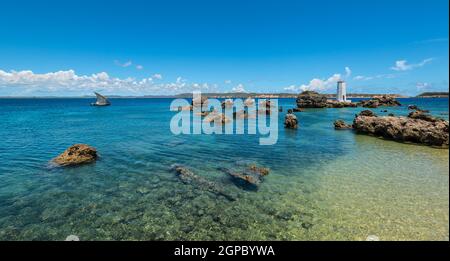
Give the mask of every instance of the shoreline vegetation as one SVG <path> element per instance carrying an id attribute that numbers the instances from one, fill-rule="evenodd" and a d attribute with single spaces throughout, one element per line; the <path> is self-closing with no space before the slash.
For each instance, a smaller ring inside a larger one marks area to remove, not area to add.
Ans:
<path id="1" fill-rule="evenodd" d="M 202 93 L 202 96 L 205 96 L 209 98 L 219 98 L 223 99 L 230 98 L 249 98 L 247 97 L 256 98 L 297 98 L 299 93 Z M 347 94 L 347 98 L 373 98 L 379 96 L 389 96 L 395 98 L 410 98 L 414 97 L 421 98 L 449 98 L 449 92 L 425 92 L 416 96 L 412 96 L 397 94 L 380 94 L 358 93 L 351 93 Z M 108 95 L 108 98 L 192 98 L 192 93 L 180 93 L 182 94 L 170 95 L 152 95 L 134 96 Z M 33 99 L 64 98 L 94 98 L 96 96 L 86 95 L 84 96 L 0 96 L 0 99 L 28 99 L 35 98 Z M 327 98 L 335 98 L 337 94 L 327 94 L 323 94 Z"/>

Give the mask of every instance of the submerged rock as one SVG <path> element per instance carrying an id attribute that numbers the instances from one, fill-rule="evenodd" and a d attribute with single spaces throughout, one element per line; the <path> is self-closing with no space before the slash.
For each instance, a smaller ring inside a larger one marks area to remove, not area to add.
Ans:
<path id="1" fill-rule="evenodd" d="M 218 168 L 222 171 L 230 176 L 235 184 L 245 189 L 257 190 L 262 181 L 264 177 L 268 175 L 270 171 L 269 168 L 259 167 L 254 164 L 252 164 L 242 171 L 237 171 L 226 168 Z"/>
<path id="2" fill-rule="evenodd" d="M 353 107 L 357 107 L 357 103 L 347 102 L 341 102 L 334 100 L 328 100 L 327 103 L 327 107 L 330 108 L 338 108 Z"/>
<path id="3" fill-rule="evenodd" d="M 171 166 L 171 170 L 175 171 L 178 177 L 183 183 L 192 185 L 200 189 L 209 191 L 215 194 L 223 196 L 227 199 L 233 201 L 237 199 L 234 196 L 228 193 L 224 190 L 217 184 L 203 177 L 199 176 L 195 174 L 187 168 L 181 165 L 175 164 Z"/>
<path id="4" fill-rule="evenodd" d="M 334 127 L 336 130 L 347 129 L 351 129 L 352 127 L 352 125 L 347 124 L 342 120 L 336 120 L 334 123 Z"/>
<path id="5" fill-rule="evenodd" d="M 97 153 L 96 149 L 88 145 L 84 144 L 75 144 L 67 149 L 61 154 L 52 160 L 52 162 L 58 165 L 63 166 L 72 166 L 84 164 L 94 162 L 97 158 Z"/>
<path id="6" fill-rule="evenodd" d="M 292 108 L 293 112 L 302 112 L 305 110 L 301 108 L 296 107 L 298 108 L 293 108 L 293 110 Z"/>
<path id="7" fill-rule="evenodd" d="M 408 108 L 408 110 L 413 110 L 426 113 L 429 113 L 429 110 L 424 110 L 420 109 L 417 105 L 409 105 Z"/>
<path id="8" fill-rule="evenodd" d="M 296 101 L 298 109 L 299 108 L 324 108 L 328 106 L 326 96 L 318 93 L 314 91 L 305 91 L 301 93 L 297 97 Z"/>
<path id="9" fill-rule="evenodd" d="M 290 109 L 289 109 L 287 114 L 285 115 L 285 119 L 284 124 L 285 128 L 293 129 L 297 129 L 298 125 L 298 121 L 296 116 L 294 115 L 292 110 Z"/>
<path id="10" fill-rule="evenodd" d="M 444 148 L 448 148 L 449 144 L 449 122 L 441 119 L 438 119 L 420 112 L 413 112 L 407 117 L 397 117 L 385 116 L 381 117 L 364 115 L 357 115 L 353 122 L 353 127 L 358 133 L 362 133 L 402 142 L 409 142 L 423 144 L 436 147 Z"/>
<path id="11" fill-rule="evenodd" d="M 396 100 L 393 96 L 385 95 L 381 96 L 375 96 L 370 100 L 364 100 L 360 102 L 359 103 L 360 106 L 365 107 L 372 108 L 376 108 L 380 106 L 401 106 L 401 103 Z"/>

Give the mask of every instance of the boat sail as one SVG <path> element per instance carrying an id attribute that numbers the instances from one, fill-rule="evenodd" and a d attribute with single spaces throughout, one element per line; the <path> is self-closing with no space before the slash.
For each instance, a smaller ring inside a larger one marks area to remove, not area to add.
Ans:
<path id="1" fill-rule="evenodd" d="M 96 96 L 97 99 L 95 103 L 91 103 L 92 106 L 107 106 L 111 104 L 108 100 L 107 98 L 100 94 L 96 92 L 94 92 Z"/>

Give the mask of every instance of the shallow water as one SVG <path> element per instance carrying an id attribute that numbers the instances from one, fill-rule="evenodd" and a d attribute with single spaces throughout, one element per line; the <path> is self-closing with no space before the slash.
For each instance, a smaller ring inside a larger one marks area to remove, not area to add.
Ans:
<path id="1" fill-rule="evenodd" d="M 283 112 L 279 118 L 279 136 L 277 144 L 272 146 L 260 146 L 256 135 L 172 135 L 168 122 L 175 113 L 168 110 L 171 99 L 112 99 L 112 107 L 97 108 L 89 106 L 91 99 L 0 99 L 0 240 L 62 240 L 73 233 L 83 240 L 284 240 L 365 240 L 368 235 L 376 235 L 382 240 L 449 240 L 449 151 L 416 145 L 404 144 L 356 134 L 351 131 L 334 131 L 333 120 L 340 118 L 350 122 L 362 108 L 314 109 L 299 113 L 300 128 L 296 131 L 282 129 Z M 97 148 L 101 158 L 94 164 L 73 168 L 52 168 L 47 162 L 74 143 L 87 143 Z M 257 192 L 238 188 L 218 167 L 234 168 L 252 163 L 268 167 L 272 170 Z M 184 164 L 196 174 L 214 181 L 230 194 L 236 195 L 237 201 L 230 201 L 223 197 L 182 182 L 169 169 L 173 163 Z M 448 120 L 448 99 L 399 99 L 405 105 L 414 104 Z M 404 107 L 387 108 L 388 112 L 381 112 L 384 108 L 374 109 L 377 114 L 407 115 L 408 110 Z M 295 104 L 294 99 L 282 99 L 278 102 L 286 110 Z"/>

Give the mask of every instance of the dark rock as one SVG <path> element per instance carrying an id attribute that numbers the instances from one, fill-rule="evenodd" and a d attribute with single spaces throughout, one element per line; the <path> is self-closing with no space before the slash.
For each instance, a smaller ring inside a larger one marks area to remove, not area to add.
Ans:
<path id="1" fill-rule="evenodd" d="M 388 116 L 392 117 L 396 116 L 392 113 L 389 113 Z"/>
<path id="2" fill-rule="evenodd" d="M 444 120 L 437 118 L 430 115 L 425 112 L 421 111 L 413 111 L 408 114 L 408 117 L 414 119 L 419 119 L 431 122 L 442 121 Z"/>
<path id="3" fill-rule="evenodd" d="M 373 112 L 370 110 L 364 110 L 360 112 L 357 116 L 363 116 L 376 117 L 377 115 Z"/>
<path id="4" fill-rule="evenodd" d="M 297 97 L 296 101 L 298 109 L 299 108 L 324 108 L 328 106 L 327 101 L 327 97 L 314 91 L 305 91 L 301 93 Z"/>
<path id="5" fill-rule="evenodd" d="M 352 125 L 347 124 L 342 120 L 336 120 L 334 123 L 334 127 L 336 130 L 347 129 L 351 129 L 352 127 Z"/>
<path id="6" fill-rule="evenodd" d="M 415 112 L 409 117 L 385 117 L 362 116 L 363 115 L 356 116 L 353 122 L 353 127 L 358 133 L 362 133 L 402 142 L 407 142 L 418 143 L 441 148 L 448 148 L 449 144 L 449 122 L 447 121 L 427 116 L 424 116 L 420 113 Z"/>
<path id="7" fill-rule="evenodd" d="M 301 108 L 296 107 L 298 108 L 293 108 L 293 110 L 292 108 L 293 112 L 302 112 L 305 110 Z"/>
<path id="8" fill-rule="evenodd" d="M 408 108 L 408 110 L 418 110 L 419 109 L 418 106 L 414 105 L 409 105 Z"/>
<path id="9" fill-rule="evenodd" d="M 94 162 L 97 158 L 97 153 L 96 149 L 88 145 L 84 144 L 75 144 L 67 149 L 61 154 L 52 160 L 52 162 L 58 165 L 63 166 L 71 166 L 84 164 Z"/>
<path id="10" fill-rule="evenodd" d="M 235 184 L 245 189 L 257 190 L 262 181 L 264 177 L 268 175 L 270 170 L 267 168 L 259 167 L 253 164 L 242 171 L 237 171 L 225 168 L 218 168 L 222 171 L 230 176 Z"/>

